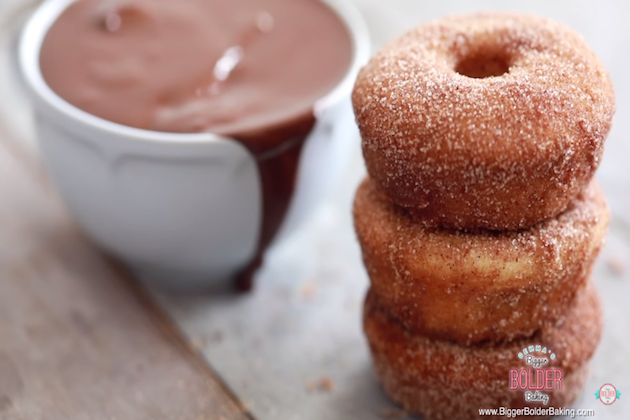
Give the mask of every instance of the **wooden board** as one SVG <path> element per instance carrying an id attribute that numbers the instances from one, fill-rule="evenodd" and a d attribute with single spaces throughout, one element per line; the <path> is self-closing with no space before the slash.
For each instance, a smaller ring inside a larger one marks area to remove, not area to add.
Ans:
<path id="1" fill-rule="evenodd" d="M 72 223 L 35 163 L 23 158 L 0 131 L 0 420 L 190 420 L 251 419 L 159 311 L 133 282 L 86 241 Z"/>

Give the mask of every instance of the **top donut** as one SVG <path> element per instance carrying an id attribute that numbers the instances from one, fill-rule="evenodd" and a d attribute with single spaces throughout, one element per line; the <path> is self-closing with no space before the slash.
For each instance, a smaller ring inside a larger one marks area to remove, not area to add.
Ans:
<path id="1" fill-rule="evenodd" d="M 613 85 L 604 67 L 578 34 L 558 23 L 535 16 L 500 13 L 450 17 L 420 26 L 384 47 L 360 72 L 352 96 L 355 114 L 362 138 L 362 146 L 368 172 L 380 191 L 395 203 L 406 208 L 426 225 L 469 230 L 477 229 L 508 230 L 526 228 L 560 213 L 588 183 L 599 164 L 615 108 Z"/>

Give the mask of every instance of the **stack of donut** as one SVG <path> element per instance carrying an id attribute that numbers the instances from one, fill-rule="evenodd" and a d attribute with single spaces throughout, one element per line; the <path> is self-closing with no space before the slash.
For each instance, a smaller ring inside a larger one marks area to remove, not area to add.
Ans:
<path id="1" fill-rule="evenodd" d="M 534 16 L 510 14 L 479 14 L 453 17 L 420 26 L 384 47 L 360 72 L 352 97 L 369 176 L 357 190 L 354 207 L 355 226 L 371 284 L 364 306 L 364 327 L 377 373 L 387 393 L 410 413 L 419 414 L 426 420 L 477 418 L 480 409 L 567 406 L 575 400 L 586 378 L 589 361 L 599 343 L 602 317 L 599 300 L 589 277 L 609 221 L 606 201 L 593 176 L 600 160 L 615 108 L 613 87 L 605 69 L 580 36 L 560 24 Z M 525 378 L 513 389 L 511 368 L 533 368 L 527 358 L 538 352 L 544 369 L 561 370 L 562 387 L 542 388 L 549 402 L 526 399 Z"/>

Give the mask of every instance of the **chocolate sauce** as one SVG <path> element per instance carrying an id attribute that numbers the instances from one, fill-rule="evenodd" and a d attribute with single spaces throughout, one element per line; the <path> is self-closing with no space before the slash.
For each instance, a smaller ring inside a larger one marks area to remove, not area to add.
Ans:
<path id="1" fill-rule="evenodd" d="M 351 39 L 344 25 L 334 12 L 318 0 L 80 0 L 68 7 L 51 27 L 43 43 L 40 60 L 43 77 L 51 88 L 66 101 L 96 116 L 125 125 L 149 130 L 184 133 L 208 131 L 236 139 L 252 153 L 258 165 L 262 191 L 262 223 L 257 255 L 237 282 L 242 290 L 252 287 L 251 277 L 262 261 L 262 254 L 279 229 L 291 201 L 303 143 L 314 125 L 313 106 L 341 80 L 349 67 L 352 55 Z"/>
<path id="2" fill-rule="evenodd" d="M 245 270 L 240 273 L 236 280 L 236 288 L 243 291 L 251 290 L 253 283 L 253 276 L 263 261 L 262 257 L 265 250 L 277 233 L 284 219 L 292 198 L 303 144 L 306 138 L 311 131 L 316 121 L 312 113 L 300 117 L 288 124 L 283 124 L 263 132 L 240 135 L 236 137 L 255 156 L 260 176 L 263 201 L 261 233 L 255 258 Z"/>

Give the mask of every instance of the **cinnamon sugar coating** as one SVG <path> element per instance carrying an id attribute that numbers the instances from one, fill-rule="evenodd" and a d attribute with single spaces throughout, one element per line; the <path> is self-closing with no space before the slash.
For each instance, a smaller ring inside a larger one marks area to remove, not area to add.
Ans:
<path id="1" fill-rule="evenodd" d="M 397 204 L 410 209 L 418 220 L 428 225 L 464 229 L 482 228 L 500 230 L 525 228 L 560 213 L 585 186 L 600 163 L 603 147 L 615 109 L 613 86 L 604 67 L 578 34 L 562 25 L 540 17 L 502 13 L 450 17 L 423 25 L 385 46 L 360 72 L 352 96 L 356 118 L 362 137 L 363 151 L 368 171 L 380 191 Z"/>
<path id="2" fill-rule="evenodd" d="M 373 291 L 391 314 L 410 330 L 434 338 L 453 340 L 466 344 L 483 341 L 499 342 L 530 335 L 545 322 L 554 322 L 562 318 L 573 301 L 576 291 L 588 276 L 601 247 L 609 220 L 608 209 L 602 192 L 595 180 L 558 216 L 521 231 L 479 231 L 474 233 L 426 227 L 415 222 L 405 209 L 398 207 L 382 197 L 368 178 L 358 189 L 354 205 L 354 223 Z"/>
<path id="3" fill-rule="evenodd" d="M 403 406 L 409 413 L 421 415 L 424 420 L 466 420 L 479 417 L 479 408 L 495 408 L 502 407 L 515 408 L 544 406 L 540 403 L 525 403 L 523 391 L 511 391 L 509 381 L 510 369 L 526 367 L 516 356 L 525 347 L 538 344 L 554 352 L 557 357 L 544 366 L 560 368 L 563 372 L 562 390 L 543 391 L 551 396 L 547 407 L 566 407 L 575 401 L 585 381 L 588 371 L 588 364 L 600 340 L 602 323 L 600 303 L 593 286 L 589 283 L 580 290 L 563 323 L 555 326 L 547 324 L 532 337 L 498 345 L 485 345 L 462 346 L 451 342 L 431 339 L 406 330 L 383 309 L 375 294 L 369 291 L 364 308 L 364 328 L 370 347 L 376 372 L 388 395 Z"/>

